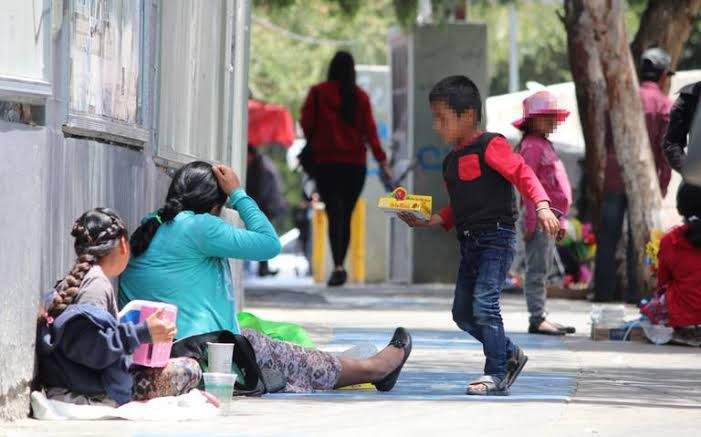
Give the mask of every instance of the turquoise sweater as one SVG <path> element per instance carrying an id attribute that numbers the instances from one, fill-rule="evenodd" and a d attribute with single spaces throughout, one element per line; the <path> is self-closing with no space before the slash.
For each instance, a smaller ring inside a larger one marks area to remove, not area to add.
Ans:
<path id="1" fill-rule="evenodd" d="M 138 299 L 170 303 L 178 306 L 177 325 L 177 337 L 182 338 L 219 330 L 228 330 L 239 334 L 239 329 L 235 315 L 235 294 L 231 280 L 228 258 L 255 260 L 267 260 L 279 254 L 281 247 L 274 228 L 252 199 L 240 188 L 229 196 L 228 205 L 238 212 L 247 229 L 240 229 L 211 214 L 196 214 L 190 211 L 182 211 L 173 220 L 160 226 L 146 251 L 142 255 L 132 258 L 120 278 L 119 304 L 120 308 L 130 301 Z"/>

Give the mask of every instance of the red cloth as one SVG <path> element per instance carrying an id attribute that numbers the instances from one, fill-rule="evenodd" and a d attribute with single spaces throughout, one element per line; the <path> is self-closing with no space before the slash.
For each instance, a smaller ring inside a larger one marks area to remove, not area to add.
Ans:
<path id="1" fill-rule="evenodd" d="M 505 138 L 498 136 L 490 141 L 485 153 L 485 160 L 488 165 L 499 173 L 514 186 L 521 194 L 525 198 L 536 204 L 543 201 L 550 202 L 550 199 L 534 172 L 524 161 L 523 157 L 513 151 L 512 147 Z M 443 227 L 447 230 L 451 229 L 454 225 L 454 218 L 452 208 L 449 204 L 437 213 L 443 218 Z M 466 147 L 464 143 L 457 147 Z"/>
<path id="2" fill-rule="evenodd" d="M 386 155 L 381 146 L 373 116 L 369 96 L 357 86 L 358 103 L 355 121 L 352 125 L 344 121 L 339 114 L 339 110 L 341 103 L 340 88 L 338 83 L 334 81 L 327 81 L 312 87 L 309 92 L 301 111 L 301 125 L 306 137 L 312 139 L 312 148 L 316 162 L 320 164 L 331 163 L 337 163 L 363 165 L 367 165 L 366 145 L 369 145 L 376 160 L 381 163 L 386 161 Z"/>
<path id="3" fill-rule="evenodd" d="M 685 236 L 686 226 L 679 226 L 670 231 L 661 239 L 659 254 L 658 287 L 667 289 L 666 298 L 669 314 L 669 326 L 678 327 L 701 324 L 701 248 L 693 247 Z"/>
<path id="4" fill-rule="evenodd" d="M 284 106 L 268 104 L 255 100 L 248 100 L 248 144 L 256 146 L 271 144 L 279 144 L 287 147 L 291 146 L 295 138 L 293 118 L 290 113 Z"/>
<path id="5" fill-rule="evenodd" d="M 662 91 L 656 82 L 645 81 L 640 85 L 639 94 L 642 103 L 649 140 L 656 166 L 656 170 L 662 194 L 665 195 L 671 178 L 671 168 L 662 150 L 662 144 L 669 122 L 669 116 L 672 106 L 672 102 Z M 606 192 L 625 193 L 622 171 L 618 162 L 610 133 L 607 134 L 607 151 L 604 188 Z"/>
<path id="6" fill-rule="evenodd" d="M 566 216 L 572 204 L 572 192 L 570 182 L 564 166 L 551 142 L 542 136 L 534 135 L 527 135 L 521 143 L 520 153 L 523 157 L 526 164 L 532 168 L 551 200 L 551 206 L 562 214 L 560 221 L 561 228 L 565 228 L 567 223 Z M 523 199 L 524 211 L 524 229 L 533 232 L 536 228 L 536 207 L 533 202 Z"/>

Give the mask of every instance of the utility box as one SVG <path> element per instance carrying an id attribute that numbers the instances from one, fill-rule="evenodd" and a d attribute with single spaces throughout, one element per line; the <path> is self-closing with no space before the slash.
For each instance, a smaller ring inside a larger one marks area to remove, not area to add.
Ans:
<path id="1" fill-rule="evenodd" d="M 434 213 L 449 202 L 442 175 L 442 161 L 452 146 L 443 143 L 433 130 L 428 95 L 433 85 L 443 78 L 452 75 L 466 75 L 476 83 L 484 99 L 488 91 L 487 56 L 487 25 L 482 23 L 447 23 L 441 24 L 417 26 L 409 35 L 395 31 L 389 35 L 392 82 L 392 158 L 395 174 L 400 175 L 409 170 L 403 184 L 411 193 L 433 196 Z M 456 237 L 454 232 L 445 232 L 439 229 L 424 229 L 412 230 L 396 218 L 391 218 L 390 223 L 390 247 L 389 280 L 396 283 L 430 283 L 435 282 L 450 283 L 455 281 L 459 260 Z"/>
<path id="2" fill-rule="evenodd" d="M 380 169 L 372 154 L 368 151 L 368 172 L 362 197 L 366 200 L 365 235 L 365 281 L 369 283 L 378 283 L 387 281 L 388 269 L 389 240 L 388 233 L 388 218 L 377 206 L 378 199 L 387 193 L 379 177 Z M 379 137 L 383 148 L 389 155 L 391 127 L 391 91 L 390 68 L 386 65 L 356 65 L 357 85 L 369 95 Z"/>

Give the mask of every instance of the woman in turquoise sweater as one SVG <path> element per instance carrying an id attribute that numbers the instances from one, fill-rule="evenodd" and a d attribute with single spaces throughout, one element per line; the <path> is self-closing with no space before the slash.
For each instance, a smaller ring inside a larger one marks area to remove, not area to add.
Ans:
<path id="1" fill-rule="evenodd" d="M 407 331 L 400 327 L 388 346 L 375 356 L 365 360 L 348 359 L 274 340 L 252 330 L 239 328 L 235 315 L 236 300 L 227 259 L 269 260 L 280 252 L 280 244 L 274 228 L 252 199 L 241 189 L 239 179 L 230 167 L 194 162 L 184 166 L 175 173 L 163 207 L 145 218 L 131 237 L 132 260 L 120 278 L 119 305 L 123 306 L 131 300 L 141 299 L 171 303 L 178 307 L 177 330 L 180 338 L 224 330 L 242 334 L 252 343 L 259 366 L 273 368 L 283 373 L 287 380 L 286 391 L 326 390 L 370 381 L 381 391 L 391 390 L 411 349 L 411 339 Z M 236 210 L 245 225 L 245 229 L 236 228 L 219 217 L 224 205 Z"/>

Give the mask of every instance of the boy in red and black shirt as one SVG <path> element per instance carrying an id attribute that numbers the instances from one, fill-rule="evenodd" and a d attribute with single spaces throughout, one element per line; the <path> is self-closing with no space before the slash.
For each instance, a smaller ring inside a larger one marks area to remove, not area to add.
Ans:
<path id="1" fill-rule="evenodd" d="M 480 131 L 479 125 L 481 120 L 481 97 L 475 84 L 466 76 L 451 76 L 438 82 L 430 92 L 429 99 L 433 116 L 433 127 L 444 142 L 455 146 L 443 161 L 443 174 L 451 203 L 428 221 L 420 221 L 412 215 L 400 214 L 400 218 L 412 227 L 442 226 L 447 230 L 455 226 L 460 244 L 461 258 L 452 312 L 455 323 L 482 343 L 486 360 L 484 375 L 468 384 L 467 395 L 506 395 L 527 361 L 527 356 L 505 336 L 500 309 L 499 297 L 514 256 L 517 212 L 513 186 L 527 199 L 536 204 L 538 223 L 544 231 L 555 236 L 559 230 L 559 221 L 550 209 L 550 200 L 533 171 L 513 149 L 502 135 Z"/>

